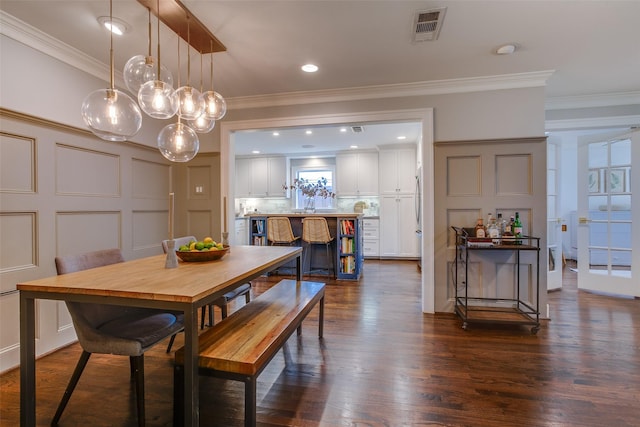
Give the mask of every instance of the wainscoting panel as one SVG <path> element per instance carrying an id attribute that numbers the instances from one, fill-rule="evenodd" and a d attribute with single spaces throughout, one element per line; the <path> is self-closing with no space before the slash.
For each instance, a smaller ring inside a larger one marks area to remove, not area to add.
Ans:
<path id="1" fill-rule="evenodd" d="M 168 238 L 168 209 L 157 211 L 132 211 L 132 218 L 133 227 L 132 232 L 132 243 L 134 251 L 158 247 L 161 245 L 161 241 Z M 166 236 L 159 240 L 158 236 Z"/>
<path id="2" fill-rule="evenodd" d="M 512 154 L 508 155 L 495 155 L 495 185 L 496 187 L 495 194 L 500 196 L 521 195 L 531 195 L 533 192 L 533 182 L 532 159 L 530 154 Z"/>
<path id="3" fill-rule="evenodd" d="M 113 211 L 115 212 L 58 212 L 56 218 L 57 252 L 58 256 L 112 248 L 121 248 L 121 212 Z"/>
<path id="4" fill-rule="evenodd" d="M 108 196 L 116 197 L 120 196 L 120 157 L 109 153 L 96 151 L 63 144 L 56 144 L 56 192 L 61 195 Z"/>
<path id="5" fill-rule="evenodd" d="M 170 172 L 171 166 L 166 164 L 133 158 L 132 161 L 132 169 L 131 173 L 132 179 L 132 197 L 142 199 L 150 198 L 151 199 L 167 199 L 171 188 L 170 177 Z"/>
<path id="6" fill-rule="evenodd" d="M 448 196 L 477 196 L 481 195 L 482 189 L 482 165 L 480 156 L 452 156 L 447 158 L 446 183 Z"/>
<path id="7" fill-rule="evenodd" d="M 35 154 L 36 150 L 36 143 L 34 138 L 19 136 L 0 132 L 0 192 L 28 193 L 34 193 L 36 190 L 35 182 L 36 162 Z"/>
<path id="8" fill-rule="evenodd" d="M 187 214 L 189 234 L 194 236 L 201 241 L 204 237 L 210 236 L 211 225 L 212 221 L 212 215 L 211 211 L 190 210 Z M 221 239 L 217 237 L 211 236 L 213 239 L 217 241 Z"/>

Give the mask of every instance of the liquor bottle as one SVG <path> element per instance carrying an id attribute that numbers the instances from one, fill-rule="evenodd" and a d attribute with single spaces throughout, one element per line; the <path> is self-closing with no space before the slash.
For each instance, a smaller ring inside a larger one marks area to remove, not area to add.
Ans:
<path id="1" fill-rule="evenodd" d="M 499 230 L 499 234 L 501 238 L 504 234 L 506 226 L 506 221 L 503 219 L 502 214 L 502 213 L 498 213 L 497 225 Z"/>
<path id="2" fill-rule="evenodd" d="M 514 244 L 515 242 L 513 232 L 514 217 L 512 215 L 510 218 L 510 222 L 505 225 L 505 227 L 504 231 L 502 235 L 502 243 L 505 244 Z"/>
<path id="3" fill-rule="evenodd" d="M 482 218 L 478 218 L 477 223 L 475 227 L 475 237 L 480 238 L 485 238 L 486 236 L 486 231 L 485 227 L 483 223 L 483 219 Z"/>
<path id="4" fill-rule="evenodd" d="M 499 244 L 500 242 L 500 235 L 499 231 L 498 226 L 495 219 L 492 215 L 493 214 L 488 214 L 487 234 L 492 240 L 494 244 Z"/>
<path id="5" fill-rule="evenodd" d="M 519 213 L 520 212 L 516 212 L 515 215 L 515 219 L 513 225 L 513 235 L 515 236 L 516 240 L 515 242 L 517 245 L 522 244 L 522 224 L 520 220 Z"/>

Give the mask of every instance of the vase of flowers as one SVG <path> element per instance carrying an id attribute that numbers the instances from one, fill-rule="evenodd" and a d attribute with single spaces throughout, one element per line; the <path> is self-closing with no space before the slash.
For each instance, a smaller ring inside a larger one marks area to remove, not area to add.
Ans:
<path id="1" fill-rule="evenodd" d="M 315 203 L 316 197 L 329 198 L 335 198 L 335 193 L 331 191 L 327 187 L 328 180 L 323 177 L 315 181 L 302 178 L 296 178 L 291 186 L 284 185 L 283 188 L 299 191 L 304 199 L 304 212 L 311 213 L 315 212 Z"/>

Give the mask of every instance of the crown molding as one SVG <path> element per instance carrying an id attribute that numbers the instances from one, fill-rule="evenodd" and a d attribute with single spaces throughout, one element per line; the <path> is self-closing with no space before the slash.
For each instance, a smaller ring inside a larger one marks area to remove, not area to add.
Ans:
<path id="1" fill-rule="evenodd" d="M 640 115 L 632 115 L 628 116 L 597 117 L 593 118 L 565 119 L 557 120 L 545 120 L 545 131 L 552 131 L 586 129 L 606 128 L 629 127 L 640 127 Z"/>
<path id="2" fill-rule="evenodd" d="M 545 110 L 576 109 L 581 108 L 604 107 L 623 105 L 640 105 L 640 91 L 633 91 L 631 92 L 623 92 L 603 94 L 597 94 L 577 96 L 558 97 L 548 98 L 545 102 Z"/>
<path id="3" fill-rule="evenodd" d="M 502 75 L 429 81 L 410 83 L 394 84 L 335 89 L 285 93 L 245 97 L 226 98 L 228 107 L 232 109 L 261 108 L 268 107 L 319 103 L 338 102 L 372 99 L 450 94 L 545 86 L 548 78 L 553 74 L 554 70 Z"/>
<path id="4" fill-rule="evenodd" d="M 25 45 L 97 78 L 110 83 L 110 67 L 102 62 L 90 57 L 81 51 L 48 35 L 40 30 L 5 12 L 0 9 L 0 33 Z M 116 85 L 120 87 L 124 87 L 124 82 L 121 71 L 115 70 Z"/>

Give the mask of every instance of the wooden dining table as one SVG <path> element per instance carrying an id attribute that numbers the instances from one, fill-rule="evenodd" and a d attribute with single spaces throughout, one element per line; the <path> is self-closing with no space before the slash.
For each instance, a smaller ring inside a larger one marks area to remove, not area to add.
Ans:
<path id="1" fill-rule="evenodd" d="M 296 279 L 301 280 L 301 247 L 252 246 L 233 246 L 229 253 L 219 260 L 207 262 L 180 262 L 177 268 L 165 268 L 166 255 L 159 255 L 62 275 L 16 284 L 20 294 L 20 375 L 21 427 L 36 426 L 36 407 L 35 342 L 36 330 L 35 299 L 74 301 L 155 308 L 183 311 L 185 331 L 184 388 L 184 426 L 199 426 L 198 359 L 198 309 L 212 302 L 232 289 L 296 259 Z"/>

